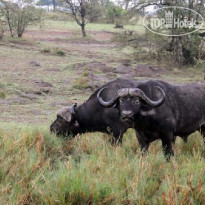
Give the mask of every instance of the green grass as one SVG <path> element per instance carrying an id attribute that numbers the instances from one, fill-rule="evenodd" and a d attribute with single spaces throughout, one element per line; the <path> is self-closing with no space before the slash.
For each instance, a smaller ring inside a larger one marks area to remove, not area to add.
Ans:
<path id="1" fill-rule="evenodd" d="M 126 25 L 125 24 L 124 29 L 116 29 L 114 24 L 89 23 L 86 26 L 86 30 L 89 31 L 101 31 L 120 32 L 125 30 L 129 30 L 138 31 L 144 32 L 145 28 L 144 28 L 143 24 L 140 23 L 136 25 Z M 62 21 L 50 20 L 46 20 L 45 23 L 44 28 L 49 28 L 49 29 L 53 28 L 58 29 L 60 28 L 74 30 L 79 30 L 80 32 L 80 26 L 75 23 L 77 22 L 73 21 Z M 34 29 L 36 27 L 30 27 Z"/>
<path id="2" fill-rule="evenodd" d="M 204 158 L 205 154 L 201 136 L 196 133 L 191 136 L 187 144 L 184 144 L 181 139 L 177 139 L 175 147 L 175 155 L 168 164 L 163 157 L 160 141 L 153 143 L 147 156 L 142 157 L 135 137 L 132 131 L 127 132 L 122 145 L 118 147 L 112 147 L 108 141 L 108 136 L 98 133 L 81 135 L 71 140 L 65 140 L 49 134 L 47 127 L 38 127 L 20 126 L 8 124 L 2 124 L 0 134 L 0 204 L 110 204 L 203 204 L 205 197 L 205 172 L 204 168 L 205 164 Z"/>

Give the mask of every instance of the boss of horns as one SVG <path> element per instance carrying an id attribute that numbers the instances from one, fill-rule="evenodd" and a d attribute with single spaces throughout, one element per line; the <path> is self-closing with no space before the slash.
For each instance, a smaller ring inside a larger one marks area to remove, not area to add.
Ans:
<path id="1" fill-rule="evenodd" d="M 98 92 L 97 97 L 98 101 L 102 106 L 106 107 L 110 107 L 114 105 L 117 99 L 122 98 L 120 97 L 125 97 L 129 95 L 134 97 L 138 97 L 142 99 L 145 103 L 151 106 L 155 107 L 159 106 L 164 102 L 166 95 L 163 89 L 157 86 L 156 85 L 156 90 L 157 88 L 160 92 L 162 96 L 159 100 L 155 101 L 151 100 L 141 89 L 137 88 L 123 88 L 118 90 L 113 97 L 113 98 L 108 101 L 104 101 L 101 97 L 102 92 L 106 89 L 108 88 L 106 87 L 103 88 Z"/>

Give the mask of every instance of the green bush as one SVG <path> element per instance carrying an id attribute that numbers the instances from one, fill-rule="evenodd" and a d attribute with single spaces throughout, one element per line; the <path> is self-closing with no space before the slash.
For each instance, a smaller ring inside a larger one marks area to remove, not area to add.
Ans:
<path id="1" fill-rule="evenodd" d="M 89 87 L 90 86 L 87 78 L 85 77 L 81 77 L 76 79 L 75 79 L 73 83 L 73 88 L 77 89 L 81 89 L 79 90 L 84 89 L 85 89 Z"/>
<path id="2" fill-rule="evenodd" d="M 59 49 L 57 49 L 56 52 L 57 55 L 61 56 L 65 56 L 65 52 Z"/>
<path id="3" fill-rule="evenodd" d="M 51 52 L 50 48 L 43 48 L 41 51 L 41 53 L 50 53 Z"/>
<path id="4" fill-rule="evenodd" d="M 6 93 L 4 91 L 0 91 L 0 99 L 4 99 L 6 97 Z"/>

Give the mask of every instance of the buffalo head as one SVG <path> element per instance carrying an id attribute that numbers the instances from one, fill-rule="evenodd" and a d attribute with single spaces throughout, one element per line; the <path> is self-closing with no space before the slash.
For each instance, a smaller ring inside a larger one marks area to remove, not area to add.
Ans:
<path id="1" fill-rule="evenodd" d="M 71 135 L 75 136 L 79 131 L 79 124 L 76 118 L 76 110 L 77 104 L 73 104 L 69 109 L 69 107 L 65 107 L 63 108 L 58 112 L 56 120 L 51 124 L 50 129 L 51 132 L 57 134 L 57 135 L 61 135 L 66 136 Z"/>
<path id="2" fill-rule="evenodd" d="M 101 97 L 102 92 L 107 88 L 103 88 L 98 92 L 97 97 L 99 103 L 103 106 L 108 108 L 114 105 L 117 109 L 123 121 L 132 122 L 133 122 L 134 118 L 140 111 L 142 109 L 145 107 L 157 107 L 164 103 L 165 97 L 165 93 L 162 88 L 158 87 L 155 88 L 161 93 L 161 98 L 158 100 L 154 101 L 149 98 L 141 89 L 137 88 L 123 88 L 117 91 L 113 97 L 113 98 L 108 101 L 104 101 Z"/>

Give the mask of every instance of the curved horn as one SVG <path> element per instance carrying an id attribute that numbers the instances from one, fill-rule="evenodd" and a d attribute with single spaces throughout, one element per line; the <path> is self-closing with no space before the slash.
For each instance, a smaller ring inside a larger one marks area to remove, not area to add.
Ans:
<path id="1" fill-rule="evenodd" d="M 113 104 L 114 106 L 114 104 L 118 97 L 118 93 L 114 95 L 114 96 L 111 100 L 107 101 L 104 101 L 101 97 L 101 93 L 106 89 L 108 88 L 106 87 L 102 88 L 97 94 L 97 99 L 99 103 L 103 106 L 107 108 L 111 107 Z"/>
<path id="2" fill-rule="evenodd" d="M 71 110 L 71 114 L 75 116 L 76 115 L 76 111 L 77 103 L 73 103 L 75 104 L 71 105 L 70 112 Z"/>
<path id="3" fill-rule="evenodd" d="M 129 94 L 130 92 L 130 95 L 139 97 L 143 100 L 149 105 L 155 107 L 159 106 L 164 102 L 166 95 L 163 89 L 157 86 L 156 87 L 160 92 L 162 96 L 159 100 L 155 101 L 154 101 L 147 97 L 147 96 L 142 90 L 138 88 L 130 89 Z"/>

